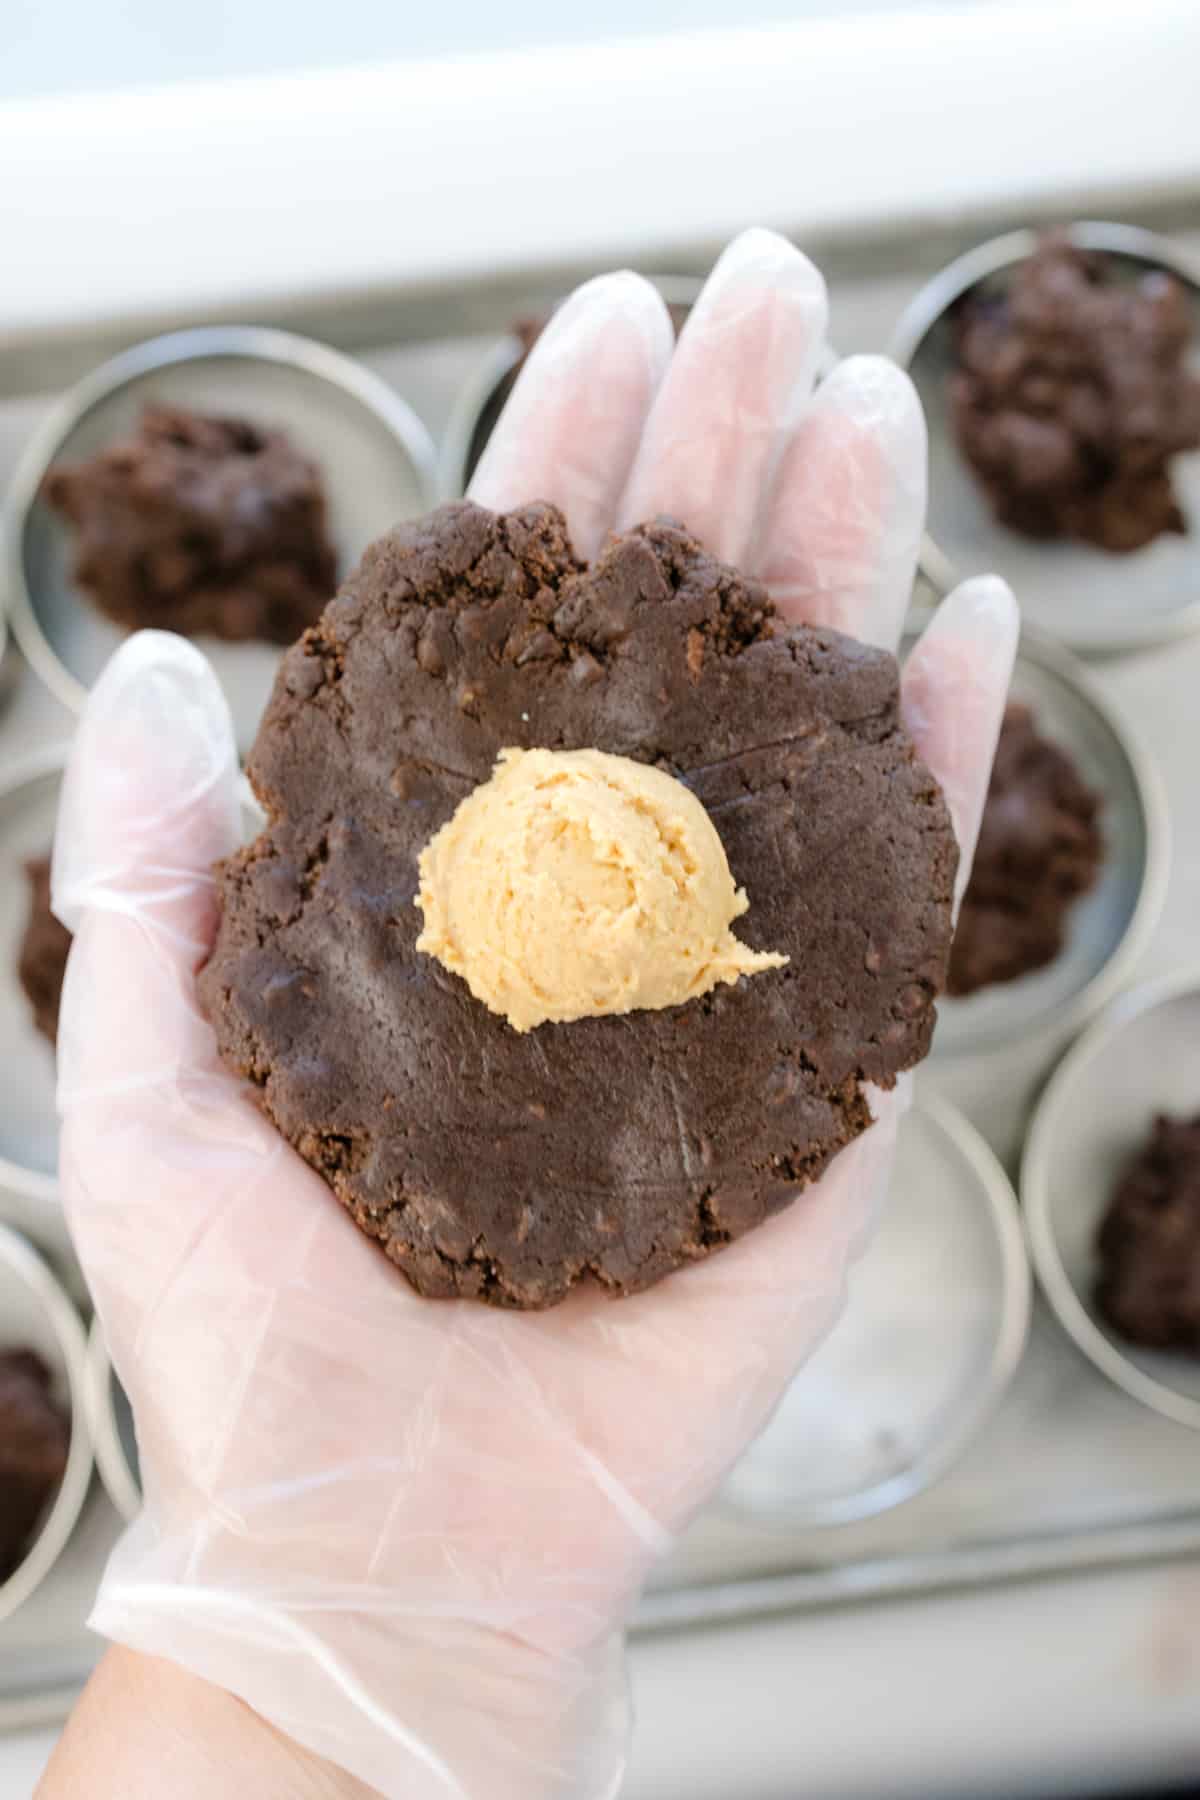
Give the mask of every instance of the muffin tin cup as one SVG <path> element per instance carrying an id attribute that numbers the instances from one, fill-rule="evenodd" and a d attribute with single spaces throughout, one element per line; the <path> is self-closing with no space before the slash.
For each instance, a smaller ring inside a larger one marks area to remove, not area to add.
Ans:
<path id="1" fill-rule="evenodd" d="M 70 1431 L 67 1464 L 56 1494 L 50 1502 L 22 1561 L 0 1588 L 0 1622 L 11 1617 L 26 1603 L 54 1566 L 73 1533 L 87 1495 L 94 1463 L 87 1400 L 86 1345 L 81 1320 L 60 1284 L 26 1240 L 10 1228 L 0 1225 L 0 1347 L 34 1349 L 42 1356 L 53 1373 L 55 1398 L 70 1409 Z"/>
<path id="2" fill-rule="evenodd" d="M 404 517 L 418 516 L 432 504 L 436 486 L 436 454 L 426 428 L 403 399 L 367 369 L 326 345 L 284 332 L 257 327 L 219 326 L 178 332 L 140 343 L 96 369 L 67 393 L 29 442 L 15 475 L 0 523 L 4 574 L 15 635 L 29 663 L 58 700 L 77 713 L 108 657 L 126 635 L 74 587 L 70 572 L 72 536 L 39 498 L 47 472 L 56 461 L 82 459 L 132 428 L 143 403 L 153 399 L 281 427 L 321 470 L 342 575 L 371 541 Z M 282 650 L 263 642 L 230 643 L 204 636 L 197 640 L 209 656 L 228 695 L 241 747 L 252 741 Z"/>
<path id="3" fill-rule="evenodd" d="M 526 353 L 518 337 L 512 331 L 492 344 L 460 392 L 449 417 L 439 457 L 439 496 L 443 502 L 464 497 L 479 459 L 515 383 L 516 373 Z"/>
<path id="4" fill-rule="evenodd" d="M 1072 1047 L 1051 1076 L 1034 1114 L 1023 1155 L 1020 1184 L 1028 1241 L 1037 1279 L 1060 1323 L 1084 1355 L 1117 1387 L 1164 1417 L 1200 1431 L 1200 1358 L 1140 1348 L 1124 1342 L 1099 1315 L 1092 1298 L 1096 1232 L 1127 1162 L 1147 1141 L 1156 1112 L 1192 1116 L 1200 1111 L 1200 966 L 1144 985 L 1122 996 Z"/>
<path id="5" fill-rule="evenodd" d="M 1050 965 L 1012 981 L 991 984 L 966 997 L 940 997 L 932 1054 L 935 1065 L 1001 1052 L 1026 1043 L 1032 1063 L 1039 1040 L 1066 1039 L 1103 1005 L 1130 975 L 1156 927 L 1165 898 L 1170 862 L 1170 829 L 1165 794 L 1159 772 L 1129 723 L 1074 655 L 1028 626 L 1022 631 L 1012 688 L 1013 698 L 1030 704 L 1040 731 L 1068 751 L 1086 782 L 1103 796 L 1100 824 L 1106 849 L 1095 888 L 1075 901 L 1068 915 L 1064 948 Z M 907 638 L 911 644 L 919 625 L 914 620 Z"/>
<path id="6" fill-rule="evenodd" d="M 888 1511 L 928 1489 L 957 1461 L 991 1416 L 1017 1369 L 1028 1337 L 1032 1282 L 1013 1189 L 987 1143 L 954 1108 L 924 1093 L 902 1122 L 891 1190 L 874 1238 L 850 1275 L 848 1303 L 831 1335 L 800 1372 L 769 1424 L 732 1472 L 721 1497 L 724 1509 L 736 1519 L 786 1531 L 853 1524 Z M 914 1299 L 897 1311 L 896 1295 L 926 1295 L 929 1304 Z"/>
<path id="7" fill-rule="evenodd" d="M 902 316 L 889 345 L 891 356 L 912 375 L 927 414 L 930 441 L 929 522 L 921 553 L 921 571 L 942 595 L 966 576 L 996 569 L 1014 585 L 1026 617 L 1042 630 L 1079 653 L 1101 655 L 1131 650 L 1200 631 L 1200 451 L 1175 459 L 1172 476 L 1191 529 L 1186 537 L 1164 536 L 1139 551 L 1124 555 L 1077 543 L 1032 541 L 992 520 L 987 498 L 957 445 L 947 405 L 947 381 L 955 359 L 949 336 L 949 313 L 974 287 L 996 283 L 1033 253 L 1039 236 L 1032 230 L 1018 230 L 984 243 L 946 266 L 921 289 Z M 1192 358 L 1200 369 L 1200 267 L 1168 240 L 1140 228 L 1108 222 L 1080 222 L 1068 228 L 1069 239 L 1081 248 L 1105 253 L 1117 265 L 1141 273 L 1159 269 L 1177 277 L 1190 294 L 1196 329 Z"/>
<path id="8" fill-rule="evenodd" d="M 52 847 L 59 794 L 69 746 L 53 745 L 12 763 L 0 776 L 0 1062 L 6 1077 L 0 1088 L 0 1187 L 57 1211 L 57 1125 L 54 1051 L 34 1025 L 31 1011 L 17 975 L 17 959 L 29 912 L 29 891 L 23 866 L 27 859 L 47 853 Z"/>
<path id="9" fill-rule="evenodd" d="M 136 1441 L 133 1434 L 132 1416 L 111 1364 L 99 1317 L 93 1320 L 87 1343 L 87 1399 L 96 1463 L 104 1488 L 117 1511 L 126 1522 L 132 1521 L 141 1511 L 142 1497 L 136 1459 Z"/>
<path id="10" fill-rule="evenodd" d="M 517 372 L 527 353 L 516 333 L 509 332 L 493 344 L 461 391 L 450 416 L 439 457 L 439 494 L 444 501 L 460 499 L 466 492 L 479 459 L 510 394 Z M 680 275 L 647 276 L 668 306 L 692 307 L 703 285 L 701 278 Z M 544 305 L 548 317 L 555 310 L 565 296 Z M 529 311 L 535 315 L 543 308 L 531 304 Z"/>

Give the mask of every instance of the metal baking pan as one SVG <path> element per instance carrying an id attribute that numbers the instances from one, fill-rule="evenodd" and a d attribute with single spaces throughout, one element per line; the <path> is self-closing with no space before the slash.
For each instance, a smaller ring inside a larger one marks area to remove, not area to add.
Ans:
<path id="1" fill-rule="evenodd" d="M 31 1350 L 41 1357 L 50 1373 L 53 1398 L 69 1419 L 69 1438 L 64 1472 L 56 1491 L 46 1505 L 20 1562 L 0 1582 L 0 1624 L 15 1617 L 37 1597 L 38 1589 L 51 1575 L 72 1537 L 89 1489 L 93 1467 L 91 1412 L 87 1397 L 85 1340 L 80 1320 L 69 1298 L 44 1261 L 19 1233 L 0 1225 L 0 1345 L 7 1350 Z"/>
<path id="2" fill-rule="evenodd" d="M 1098 1369 L 1134 1398 L 1164 1416 L 1200 1432 L 1200 1357 L 1126 1343 L 1099 1313 L 1094 1296 L 1097 1233 L 1119 1177 L 1132 1156 L 1143 1147 L 1158 1113 L 1189 1120 L 1200 1115 L 1200 969 L 1193 968 L 1125 994 L 1070 1050 L 1042 1095 L 1025 1147 L 1021 1176 L 1030 1243 L 1043 1291 L 1065 1329 Z"/>
<path id="3" fill-rule="evenodd" d="M 1042 1302 L 1035 1305 L 1029 1344 L 1002 1402 L 954 1468 L 926 1492 L 875 1518 L 829 1527 L 781 1530 L 716 1508 L 695 1522 L 646 1594 L 637 1624 L 649 1630 L 756 1612 L 838 1604 L 1113 1563 L 1200 1554 L 1200 1434 L 1187 1433 L 1136 1403 L 1087 1363 Z M 1122 982 L 1174 971 L 1195 956 L 1195 919 L 1200 916 L 1200 784 L 1195 783 L 1195 693 L 1200 690 L 1200 636 L 1179 639 L 1155 655 L 1108 661 L 1090 670 L 1089 690 L 1128 719 L 1166 790 L 1175 841 L 1172 872 L 1159 922 Z M 98 1651 L 82 1626 L 105 1555 L 119 1528 L 119 1516 L 97 1482 L 72 1543 L 34 1600 L 0 1630 L 0 1728 L 61 1716 Z M 443 336 L 432 336 L 429 304 L 395 305 L 375 343 L 357 349 L 361 361 L 398 390 L 438 442 L 490 345 L 547 291 L 544 277 L 531 277 L 527 294 L 479 285 L 446 303 Z M 831 280 L 833 336 L 844 353 L 886 347 L 903 312 L 930 274 L 987 235 L 967 228 L 932 238 L 847 246 L 806 243 Z M 1014 1173 L 1030 1105 L 1056 1051 L 1015 1040 L 963 1066 L 937 1058 L 922 1069 L 917 1092 L 955 1101 Z M 67 710 L 26 669 L 0 715 L 0 777 L 19 759 L 65 738 L 72 725 Z M 0 492 L 8 488 L 25 439 L 52 414 L 57 397 L 0 392 Z M 1184 252 L 1200 252 L 1194 206 L 1175 215 L 1152 219 Z M 62 346 L 63 386 L 89 364 L 87 344 Z M 303 327 L 337 342 L 339 318 L 314 313 Z M 28 1200 L 0 1191 L 0 1217 L 19 1217 Z M 21 359 L 0 356 L 0 381 L 13 378 Z M 48 350 L 36 365 L 42 372 L 56 365 Z"/>
<path id="4" fill-rule="evenodd" d="M 89 1334 L 87 1349 L 87 1402 L 97 1469 L 106 1492 L 120 1516 L 128 1522 L 135 1518 L 142 1505 L 136 1437 L 130 1404 L 113 1370 L 100 1321 L 94 1317 Z"/>
<path id="5" fill-rule="evenodd" d="M 1059 1045 L 1128 980 L 1157 925 L 1169 879 L 1170 829 L 1162 783 L 1152 758 L 1143 750 L 1137 725 L 1106 694 L 1079 660 L 1039 632 L 1023 630 L 1011 691 L 1014 699 L 1031 707 L 1040 734 L 1064 750 L 1101 802 L 1100 824 L 1105 850 L 1096 883 L 1070 910 L 1063 949 L 1053 962 L 1014 981 L 992 984 L 964 998 L 942 997 L 932 1055 L 940 1061 L 990 1055 L 1017 1042 L 1029 1045 L 1048 1037 Z"/>
<path id="6" fill-rule="evenodd" d="M 135 346 L 95 370 L 62 398 L 27 444 L 0 515 L 0 538 L 14 631 L 29 662 L 54 694 L 75 712 L 123 634 L 80 594 L 71 575 L 71 536 L 41 498 L 44 479 L 54 463 L 81 461 L 133 428 L 144 404 L 164 402 L 282 427 L 321 467 L 340 572 L 348 572 L 366 545 L 400 519 L 420 515 L 434 501 L 434 446 L 420 420 L 402 398 L 351 358 L 293 334 L 253 327 L 221 326 L 168 334 Z M 226 693 L 242 748 L 251 743 L 282 652 L 266 643 L 204 641 Z"/>
<path id="7" fill-rule="evenodd" d="M 1117 555 L 1085 544 L 1033 542 L 992 521 L 984 494 L 956 444 L 948 403 L 948 382 L 954 363 L 952 311 L 970 292 L 995 293 L 1035 248 L 1036 233 L 1020 229 L 975 246 L 938 272 L 910 302 L 892 335 L 891 353 L 911 373 L 927 413 L 930 444 L 930 501 L 921 565 L 934 586 L 944 593 L 965 575 L 997 569 L 1025 596 L 1025 617 L 1076 651 L 1097 654 L 1126 651 L 1200 631 L 1200 451 L 1175 458 L 1171 479 L 1190 529 L 1179 535 L 1166 534 L 1133 554 Z M 1166 237 L 1126 224 L 1092 221 L 1074 225 L 1070 237 L 1081 249 L 1102 252 L 1119 281 L 1132 281 L 1150 272 L 1167 271 L 1181 284 L 1189 300 L 1196 336 L 1190 362 L 1200 369 L 1200 261 Z"/>
<path id="8" fill-rule="evenodd" d="M 845 1307 L 837 1327 L 793 1381 L 768 1425 L 731 1472 L 716 1502 L 748 1522 L 786 1532 L 849 1523 L 880 1515 L 934 1486 L 960 1459 L 987 1423 L 1012 1380 L 1027 1343 L 1032 1282 L 1015 1195 L 991 1150 L 959 1113 L 930 1097 L 910 1107 L 900 1123 L 891 1193 L 869 1247 L 850 1271 Z M 944 1297 L 932 1319 L 924 1300 L 930 1293 Z"/>
<path id="9" fill-rule="evenodd" d="M 55 1102 L 55 1064 L 53 1048 L 37 1030 L 17 976 L 17 958 L 29 915 L 29 888 L 24 865 L 30 860 L 51 852 L 66 747 L 59 743 L 0 763 L 0 1058 L 6 1075 L 0 1090 L 0 1185 L 50 1210 L 57 1206 L 56 1176 L 58 1129 Z"/>

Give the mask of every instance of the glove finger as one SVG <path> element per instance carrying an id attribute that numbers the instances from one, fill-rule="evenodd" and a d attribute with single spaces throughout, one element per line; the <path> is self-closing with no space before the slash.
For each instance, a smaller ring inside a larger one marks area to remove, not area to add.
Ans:
<path id="1" fill-rule="evenodd" d="M 910 600 L 925 510 L 927 445 L 923 414 L 909 377 L 884 358 L 860 355 L 841 362 L 822 384 L 783 452 L 752 566 L 788 620 L 832 627 L 862 640 L 894 651 Z"/>
<path id="2" fill-rule="evenodd" d="M 906 662 L 902 683 L 902 715 L 921 755 L 939 781 L 950 810 L 960 851 L 955 904 L 961 901 L 969 876 L 1018 643 L 1019 613 L 1010 588 L 998 576 L 978 576 L 963 583 L 944 601 Z"/>
<path id="3" fill-rule="evenodd" d="M 816 267 L 781 236 L 758 229 L 745 232 L 725 250 L 693 307 L 650 414 L 630 479 L 618 509 L 618 528 L 626 528 L 663 513 L 679 518 L 720 558 L 741 563 L 750 544 L 769 472 L 785 433 L 811 389 L 828 318 L 825 284 Z"/>
<path id="4" fill-rule="evenodd" d="M 204 1180 L 188 1193 L 190 1156 L 178 1134 L 181 1119 L 203 1116 L 205 1136 L 219 1137 L 228 1114 L 251 1143 L 260 1126 L 217 1063 L 211 1031 L 196 1007 L 194 973 L 210 944 L 217 918 L 213 862 L 238 842 L 237 759 L 228 709 L 208 663 L 192 645 L 166 633 L 136 634 L 114 655 L 89 700 L 64 778 L 52 864 L 55 909 L 75 934 L 61 1003 L 58 1042 L 62 1191 L 82 1258 L 101 1300 L 111 1284 L 136 1287 L 147 1263 L 170 1260 L 212 1194 Z"/>
<path id="5" fill-rule="evenodd" d="M 612 526 L 617 500 L 626 480 L 650 407 L 671 355 L 674 334 L 664 302 L 650 283 L 627 271 L 597 278 L 581 286 L 556 312 L 529 355 L 471 481 L 469 497 L 499 512 L 536 500 L 550 500 L 565 512 L 575 549 L 585 560 L 594 557 Z"/>
<path id="6" fill-rule="evenodd" d="M 139 919 L 181 957 L 196 959 L 207 950 L 215 920 L 213 864 L 238 842 L 237 755 L 227 703 L 206 659 L 186 640 L 165 632 L 135 633 L 111 658 L 89 699 L 74 742 L 63 783 L 53 856 L 52 889 L 55 912 L 76 933 L 87 911 L 114 912 Z"/>
<path id="7" fill-rule="evenodd" d="M 191 644 L 170 634 L 146 631 L 131 638 L 114 654 L 88 702 L 65 774 L 53 853 L 52 893 L 55 910 L 75 935 L 61 1007 L 58 1047 L 60 1109 L 65 1115 L 90 1096 L 159 1083 L 192 1066 L 208 1045 L 192 999 L 192 975 L 209 948 L 216 923 L 215 862 L 238 843 L 237 757 L 229 710 L 209 664 Z"/>

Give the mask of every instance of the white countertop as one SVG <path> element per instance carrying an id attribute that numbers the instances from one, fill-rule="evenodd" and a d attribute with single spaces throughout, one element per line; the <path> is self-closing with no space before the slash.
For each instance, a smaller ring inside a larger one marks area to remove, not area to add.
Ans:
<path id="1" fill-rule="evenodd" d="M 621 1800 L 918 1800 L 1114 1793 L 1196 1776 L 1200 1757 L 1200 1565 L 1177 1565 L 754 1624 L 641 1641 L 632 1654 L 637 1725 L 632 1766 Z M 7 1800 L 27 1800 L 50 1753 L 55 1734 L 42 1732 L 0 1739 L 0 1790 Z"/>
<path id="2" fill-rule="evenodd" d="M 1193 0 L 1046 0 L 896 10 L 851 11 L 763 28 L 690 32 L 582 47 L 572 44 L 114 92 L 76 93 L 0 103 L 0 341 L 110 321 L 178 317 L 237 304 L 249 314 L 289 297 L 410 288 L 456 277 L 715 242 L 751 220 L 810 234 L 1130 187 L 1165 188 L 1200 178 L 1199 11 Z"/>
<path id="3" fill-rule="evenodd" d="M 1155 1571 L 1126 1572 L 751 1625 L 645 1643 L 634 1651 L 635 1697 L 639 1712 L 632 1771 L 623 1800 L 885 1800 L 1113 1793 L 1197 1775 L 1200 1764 L 1200 1566 L 1180 1565 Z"/>
<path id="4" fill-rule="evenodd" d="M 344 66 L 587 43 L 598 38 L 652 37 L 675 31 L 726 28 L 912 10 L 912 0 L 615 0 L 565 7 L 557 0 L 455 0 L 454 5 L 422 8 L 395 5 L 393 0 L 339 0 L 337 7 L 295 6 L 295 0 L 208 0 L 203 9 L 163 5 L 160 0 L 122 0 L 119 7 L 98 8 L 89 0 L 7 0 L 0 36 L 0 99 L 142 87 L 183 80 L 207 80 Z M 995 0 L 930 0 L 943 7 L 989 5 Z"/>

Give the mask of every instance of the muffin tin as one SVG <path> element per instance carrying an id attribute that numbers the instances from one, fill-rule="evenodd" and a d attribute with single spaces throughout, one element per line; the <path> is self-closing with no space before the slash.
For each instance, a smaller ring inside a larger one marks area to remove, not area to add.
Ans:
<path id="1" fill-rule="evenodd" d="M 933 1054 L 941 1062 L 983 1055 L 1051 1033 L 1061 1041 L 1096 1011 L 1128 976 L 1152 934 L 1162 908 L 1169 872 L 1169 825 L 1161 780 L 1136 731 L 1073 656 L 1028 627 L 1023 633 L 1011 690 L 1013 698 L 1031 706 L 1040 733 L 1067 752 L 1089 787 L 1100 794 L 1104 856 L 1095 886 L 1070 908 L 1064 948 L 1051 964 L 1015 980 L 993 984 L 964 997 L 942 997 Z"/>
<path id="2" fill-rule="evenodd" d="M 1023 1160 L 1021 1182 L 1031 1249 L 1041 1284 L 1063 1326 L 1096 1367 L 1137 1400 L 1170 1419 L 1200 1432 L 1200 1358 L 1142 1348 L 1124 1342 L 1098 1313 L 1093 1300 L 1096 1233 L 1124 1164 L 1144 1145 L 1157 1112 L 1191 1118 L 1200 1114 L 1200 971 L 1199 967 L 1128 993 L 1076 1043 L 1055 1072 L 1035 1113 Z"/>
<path id="3" fill-rule="evenodd" d="M 421 421 L 402 398 L 358 364 L 324 345 L 271 329 L 229 326 L 173 333 L 134 347 L 95 370 L 64 397 L 29 443 L 14 477 L 3 513 L 3 557 L 15 632 L 26 657 L 57 698 L 76 712 L 123 633 L 79 594 L 70 577 L 71 533 L 39 497 L 47 471 L 56 461 L 80 461 L 135 425 L 142 406 L 151 400 L 279 426 L 320 465 L 328 501 L 330 528 L 342 574 L 352 567 L 367 544 L 401 518 L 422 514 L 433 501 L 435 481 L 433 445 Z M 281 654 L 276 646 L 201 640 L 225 687 L 241 746 L 251 742 Z"/>
<path id="4" fill-rule="evenodd" d="M 0 1061 L 6 1076 L 0 1087 L 0 1185 L 45 1206 L 56 1205 L 58 1129 L 55 1102 L 54 1051 L 36 1028 L 15 967 L 29 912 L 29 890 L 24 867 L 26 860 L 50 851 L 67 746 L 59 744 L 31 753 L 0 770 Z"/>
<path id="5" fill-rule="evenodd" d="M 995 292 L 1035 248 L 1036 234 L 1022 229 L 975 247 L 940 271 L 913 299 L 891 337 L 891 354 L 911 373 L 927 414 L 930 441 L 929 514 L 921 566 L 935 588 L 944 593 L 966 574 L 1000 571 L 1023 597 L 1024 618 L 1078 652 L 1098 654 L 1125 651 L 1200 630 L 1200 450 L 1175 460 L 1172 479 L 1189 527 L 1188 536 L 1165 536 L 1133 554 L 1118 555 L 1082 544 L 1033 542 L 994 522 L 978 481 L 958 448 L 948 410 L 948 382 L 954 363 L 952 310 L 969 292 Z M 1196 333 L 1191 361 L 1200 369 L 1200 260 L 1167 239 L 1132 226 L 1090 222 L 1073 225 L 1070 236 L 1081 248 L 1103 252 L 1120 276 L 1132 278 L 1151 270 L 1168 270 L 1188 292 Z"/>
<path id="6" fill-rule="evenodd" d="M 800 1373 L 764 1432 L 745 1454 L 726 1483 L 723 1499 L 747 1518 L 785 1528 L 843 1524 L 879 1514 L 926 1490 L 958 1460 L 986 1422 L 1009 1384 L 1027 1340 L 1032 1290 L 1015 1197 L 1002 1168 L 980 1135 L 952 1108 L 931 1098 L 911 1109 L 901 1122 L 891 1194 L 869 1249 L 850 1275 L 848 1300 L 837 1328 Z M 943 1300 L 932 1317 L 924 1300 L 933 1293 Z"/>
<path id="7" fill-rule="evenodd" d="M 86 1379 L 87 1402 L 97 1468 L 106 1493 L 123 1520 L 131 1522 L 142 1506 L 137 1446 L 132 1412 L 128 1399 L 112 1368 L 101 1323 L 95 1317 L 88 1336 Z"/>
<path id="8" fill-rule="evenodd" d="M 0 1585 L 0 1627 L 30 1600 L 50 1573 L 70 1539 L 86 1498 L 93 1466 L 89 1408 L 87 1404 L 85 1339 L 78 1315 L 60 1284 L 24 1238 L 9 1228 L 0 1225 L 0 1349 L 30 1348 L 38 1353 L 51 1371 L 53 1399 L 69 1413 L 69 1441 L 66 1465 L 59 1487 L 48 1503 L 22 1561 Z M 3 1632 L 0 1628 L 0 1669 L 2 1665 Z"/>
<path id="9" fill-rule="evenodd" d="M 995 1245 L 1009 1299 L 980 1340 L 963 1404 L 901 1455 L 888 1443 L 805 1516 L 798 1505 L 717 1505 L 697 1521 L 656 1576 L 638 1617 L 642 1629 L 1175 1554 L 1200 1553 L 1200 1439 L 1141 1405 L 1083 1355 L 1047 1305 L 1035 1303 L 1028 1346 L 1004 1388 L 1020 1339 L 1020 1290 L 1029 1280 L 1012 1227 L 1011 1197 L 978 1132 L 1014 1171 L 1031 1097 L 1065 1037 L 1112 991 L 1135 976 L 1178 967 L 1200 918 L 1200 790 L 1195 782 L 1195 694 L 1200 686 L 1200 642 L 1183 639 L 1184 592 L 1169 607 L 1179 639 L 1156 656 L 1114 661 L 1086 671 L 1034 631 L 1022 643 L 1021 680 L 1044 722 L 1118 798 L 1121 889 L 1103 890 L 1090 924 L 1081 907 L 1081 942 L 1069 989 L 1052 984 L 1017 1017 L 994 1014 L 973 1027 L 990 1040 L 987 1055 L 945 1055 L 946 1043 L 964 1032 L 947 1006 L 937 1054 L 921 1070 L 913 1122 L 937 1155 L 979 1169 L 981 1217 L 994 1200 Z M 90 415 L 87 399 L 125 390 L 110 366 L 48 411 L 8 492 L 8 587 L 27 651 L 50 694 L 26 671 L 0 717 L 0 867 L 10 868 L 48 841 L 62 741 L 94 667 L 51 653 L 52 603 L 27 592 L 28 560 L 12 563 L 41 474 L 66 429 Z M 116 1397 L 97 1329 L 89 1358 L 89 1391 L 103 1474 L 118 1506 L 96 1482 L 66 1551 L 35 1593 L 0 1628 L 0 1729 L 60 1715 L 98 1651 L 82 1626 L 104 1557 L 133 1501 L 131 1452 L 109 1414 Z M 424 421 L 406 454 L 423 506 L 431 475 L 426 428 L 443 441 L 442 491 L 458 487 L 464 429 L 502 373 L 496 341 L 517 314 L 536 309 L 540 291 L 533 281 L 526 304 L 514 303 L 512 288 L 474 289 L 458 311 L 446 305 L 445 332 L 461 318 L 464 336 L 428 342 L 429 306 L 397 311 L 393 341 L 338 364 L 379 392 L 401 393 Z M 912 242 L 892 267 L 826 258 L 837 339 L 847 351 L 882 347 L 931 266 L 932 246 Z M 47 1155 L 23 1164 L 19 1153 L 0 1182 L 0 1215 L 66 1253 Z M 53 1096 L 48 1050 L 28 1029 L 23 997 L 11 986 L 11 941 L 25 906 L 24 880 L 0 950 L 0 1018 L 9 1083 L 33 1080 L 21 1063 L 42 1057 L 42 1104 Z M 258 654 L 225 646 L 219 657 L 248 738 L 268 673 L 226 666 Z M 1049 552 L 1031 576 L 1025 612 L 1072 639 L 1052 599 L 1058 558 Z M 867 1293 L 887 1269 L 888 1232 L 869 1251 L 854 1284 Z M 1164 781 L 1177 845 L 1161 921 L 1154 923 L 1166 879 L 1161 786 Z M 145 382 L 162 363 L 155 345 L 119 358 L 115 367 Z M 15 1149 L 21 1119 L 0 1102 L 0 1128 Z M 185 395 L 209 405 L 230 404 L 201 385 Z M 13 480 L 0 430 L 0 492 Z M 1130 579 L 1121 605 L 1136 612 L 1136 581 Z M 490 348 L 494 360 L 485 383 L 480 360 Z"/>

